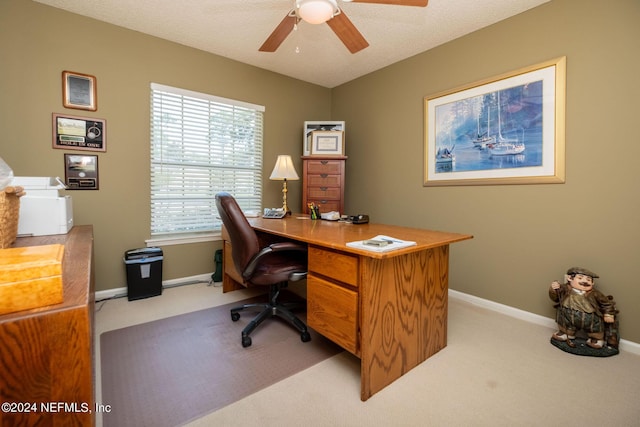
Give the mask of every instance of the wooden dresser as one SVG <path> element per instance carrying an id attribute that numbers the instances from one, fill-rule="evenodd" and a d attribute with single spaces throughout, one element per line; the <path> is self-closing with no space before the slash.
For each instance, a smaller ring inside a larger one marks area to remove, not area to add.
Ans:
<path id="1" fill-rule="evenodd" d="M 68 234 L 18 238 L 13 246 L 22 247 L 55 244 L 63 244 L 65 248 L 62 269 L 63 293 L 64 301 L 59 304 L 0 315 L 0 403 L 4 405 L 0 415 L 0 425 L 95 426 L 94 361 L 93 337 L 94 299 L 93 226 L 74 226 Z"/>
<path id="2" fill-rule="evenodd" d="M 303 156 L 302 213 L 309 213 L 308 204 L 313 203 L 319 206 L 321 213 L 336 211 L 344 215 L 345 164 L 347 156 L 329 156 L 325 157 L 317 156 Z"/>

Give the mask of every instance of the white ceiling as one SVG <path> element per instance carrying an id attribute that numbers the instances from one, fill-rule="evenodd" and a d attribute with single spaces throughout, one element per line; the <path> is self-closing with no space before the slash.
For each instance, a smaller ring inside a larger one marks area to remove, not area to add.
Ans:
<path id="1" fill-rule="evenodd" d="M 427 50 L 542 4 L 551 0 L 430 0 L 427 8 L 376 4 L 338 2 L 339 6 L 368 41 L 370 46 L 355 54 L 351 54 L 326 24 L 312 25 L 302 22 L 296 31 L 292 32 L 275 53 L 258 52 L 258 48 L 293 7 L 294 0 L 34 0 L 41 3 L 212 53 L 312 83 L 331 88 Z"/>

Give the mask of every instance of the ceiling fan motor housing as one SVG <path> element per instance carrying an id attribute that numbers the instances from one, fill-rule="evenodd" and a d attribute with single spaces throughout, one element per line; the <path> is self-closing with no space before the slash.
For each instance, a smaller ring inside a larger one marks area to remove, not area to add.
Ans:
<path id="1" fill-rule="evenodd" d="M 351 53 L 356 53 L 370 46 L 368 42 L 342 10 L 337 6 L 337 0 L 294 0 L 294 9 L 288 13 L 259 49 L 262 52 L 275 52 L 301 19 L 312 24 L 326 23 Z M 429 0 L 341 0 L 345 2 L 382 4 L 398 6 L 409 6 L 426 7 Z"/>
<path id="2" fill-rule="evenodd" d="M 339 12 L 336 0 L 296 0 L 296 12 L 299 17 L 310 24 L 320 24 L 326 22 Z"/>

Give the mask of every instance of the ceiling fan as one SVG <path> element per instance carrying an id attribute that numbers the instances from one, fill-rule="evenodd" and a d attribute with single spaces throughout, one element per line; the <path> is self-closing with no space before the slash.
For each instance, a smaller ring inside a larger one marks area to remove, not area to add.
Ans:
<path id="1" fill-rule="evenodd" d="M 262 52 L 275 52 L 281 44 L 301 20 L 313 24 L 320 24 L 326 22 L 351 53 L 355 53 L 369 46 L 369 44 L 351 21 L 337 4 L 337 0 L 294 0 L 294 8 L 288 13 L 259 49 Z M 341 0 L 346 2 L 386 4 L 400 6 L 411 6 L 426 7 L 429 0 Z"/>

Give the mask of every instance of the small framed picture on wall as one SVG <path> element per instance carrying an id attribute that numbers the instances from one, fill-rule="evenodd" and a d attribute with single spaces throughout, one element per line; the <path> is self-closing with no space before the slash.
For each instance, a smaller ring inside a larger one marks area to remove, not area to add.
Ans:
<path id="1" fill-rule="evenodd" d="M 97 87 L 96 77 L 91 75 L 69 71 L 62 71 L 63 100 L 63 106 L 66 108 L 86 110 L 93 111 L 97 110 Z"/>
<path id="2" fill-rule="evenodd" d="M 53 148 L 70 150 L 95 151 L 106 152 L 106 120 L 102 119 L 58 114 L 53 112 L 52 116 L 53 124 L 53 137 L 52 144 Z"/>
<path id="3" fill-rule="evenodd" d="M 98 155 L 65 154 L 65 183 L 68 190 L 99 190 L 98 160 Z"/>

